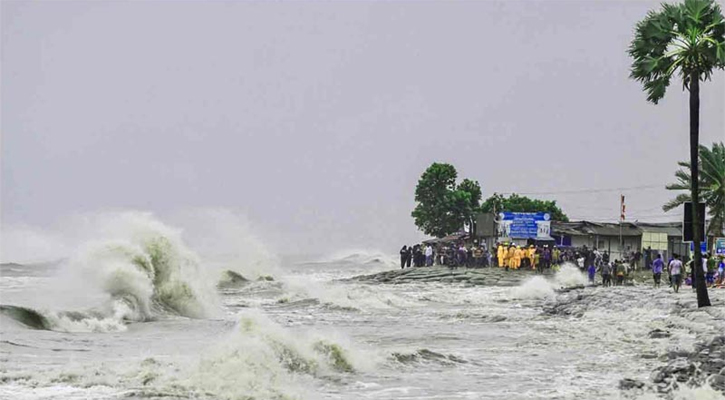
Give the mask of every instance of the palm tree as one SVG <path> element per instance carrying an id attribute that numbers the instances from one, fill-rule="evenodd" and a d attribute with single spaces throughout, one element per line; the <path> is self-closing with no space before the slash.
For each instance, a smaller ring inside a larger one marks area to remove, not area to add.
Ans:
<path id="1" fill-rule="evenodd" d="M 684 89 L 689 91 L 690 130 L 691 199 L 695 205 L 699 203 L 699 176 L 698 159 L 699 137 L 699 89 L 700 81 L 710 80 L 713 70 L 725 68 L 725 19 L 718 4 L 711 0 L 687 0 L 679 4 L 663 4 L 659 12 L 650 11 L 645 18 L 636 25 L 635 36 L 628 51 L 633 60 L 630 77 L 643 84 L 647 96 L 647 100 L 655 104 L 663 98 L 673 76 L 677 73 L 682 80 Z M 697 291 L 698 307 L 710 306 L 707 289 L 701 268 L 701 253 L 695 250 L 693 261 Z M 701 242 L 697 212 L 698 207 L 693 207 L 693 239 L 696 244 Z"/>
<path id="2" fill-rule="evenodd" d="M 721 143 L 713 143 L 712 150 L 700 144 L 699 156 L 700 160 L 699 169 L 701 173 L 699 185 L 702 189 L 702 196 L 709 210 L 709 214 L 711 218 L 707 236 L 715 237 L 724 235 L 725 226 L 725 144 Z M 678 182 L 665 186 L 670 190 L 691 190 L 690 162 L 677 162 L 681 168 L 675 174 Z M 663 205 L 663 210 L 667 212 L 691 200 L 691 194 L 683 193 Z"/>

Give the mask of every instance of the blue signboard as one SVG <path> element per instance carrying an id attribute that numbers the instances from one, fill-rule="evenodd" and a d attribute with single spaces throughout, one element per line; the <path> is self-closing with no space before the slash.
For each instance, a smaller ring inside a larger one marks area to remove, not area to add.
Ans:
<path id="1" fill-rule="evenodd" d="M 715 252 L 717 255 L 721 255 L 725 256 L 725 238 L 717 238 L 715 242 Z"/>
<path id="2" fill-rule="evenodd" d="M 700 245 L 701 251 L 701 253 L 706 253 L 707 251 L 707 243 L 705 242 L 701 242 L 701 247 Z M 690 251 L 693 252 L 694 250 L 694 243 L 692 242 L 690 242 Z"/>
<path id="3" fill-rule="evenodd" d="M 550 221 L 550 214 L 541 212 L 542 213 L 501 212 L 499 215 L 501 222 L 508 237 L 515 238 L 535 238 L 549 235 Z"/>

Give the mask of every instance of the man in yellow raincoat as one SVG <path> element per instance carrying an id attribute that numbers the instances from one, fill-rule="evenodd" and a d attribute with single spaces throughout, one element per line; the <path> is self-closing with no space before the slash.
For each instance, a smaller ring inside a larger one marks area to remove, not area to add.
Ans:
<path id="1" fill-rule="evenodd" d="M 497 249 L 497 262 L 499 267 L 501 268 L 505 267 L 506 257 L 506 250 L 503 244 L 499 242 Z"/>
<path id="2" fill-rule="evenodd" d="M 532 244 L 528 250 L 528 254 L 527 254 L 531 268 L 532 270 L 536 270 L 536 261 L 537 261 L 535 257 L 536 251 L 536 249 Z"/>
<path id="3" fill-rule="evenodd" d="M 515 259 L 516 249 L 512 243 L 509 247 L 507 257 L 507 268 L 514 268 L 515 264 Z"/>
<path id="4" fill-rule="evenodd" d="M 521 265 L 521 261 L 524 255 L 524 250 L 523 250 L 518 246 L 517 246 L 514 253 L 514 258 L 513 269 L 519 269 Z"/>

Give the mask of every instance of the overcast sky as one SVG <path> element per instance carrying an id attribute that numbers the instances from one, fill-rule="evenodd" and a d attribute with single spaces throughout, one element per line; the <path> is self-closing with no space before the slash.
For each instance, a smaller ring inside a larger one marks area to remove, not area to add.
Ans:
<path id="1" fill-rule="evenodd" d="M 43 228 L 70 214 L 115 209 L 148 210 L 162 216 L 181 208 L 224 207 L 246 215 L 264 240 L 280 252 L 312 252 L 316 248 L 375 248 L 390 251 L 421 237 L 411 219 L 414 189 L 421 172 L 434 161 L 453 163 L 461 176 L 479 180 L 485 197 L 495 192 L 552 193 L 537 197 L 557 200 L 571 218 L 614 220 L 618 214 L 619 191 L 577 192 L 586 189 L 627 188 L 628 218 L 652 221 L 679 219 L 679 214 L 663 215 L 660 205 L 673 195 L 660 188 L 672 179 L 676 161 L 688 158 L 688 103 L 679 83 L 674 83 L 659 106 L 647 103 L 639 83 L 628 79 L 630 60 L 626 52 L 636 22 L 659 3 L 642 1 L 395 2 L 209 2 L 193 1 L 97 2 L 2 2 L 2 230 L 21 225 Z M 701 143 L 725 140 L 725 81 L 722 70 L 702 88 Z"/>

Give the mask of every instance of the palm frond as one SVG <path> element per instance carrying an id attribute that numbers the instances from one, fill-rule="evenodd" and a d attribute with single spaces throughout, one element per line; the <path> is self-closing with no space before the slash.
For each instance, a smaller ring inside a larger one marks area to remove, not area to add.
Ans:
<path id="1" fill-rule="evenodd" d="M 690 201 L 691 198 L 689 194 L 680 194 L 674 198 L 663 205 L 662 208 L 664 212 L 667 212 L 681 205 L 686 202 Z"/>
<path id="2" fill-rule="evenodd" d="M 701 199 L 707 204 L 711 219 L 716 220 L 725 220 L 725 145 L 722 143 L 713 143 L 712 148 L 702 145 L 699 146 L 700 182 Z M 680 191 L 689 191 L 691 183 L 690 166 L 688 162 L 681 161 L 677 163 L 683 169 L 678 169 L 675 173 L 677 182 L 666 185 L 666 189 Z M 678 206 L 684 201 L 689 201 L 689 194 L 680 194 L 674 199 L 663 205 L 663 210 L 668 211 Z"/>
<path id="3" fill-rule="evenodd" d="M 664 96 L 674 74 L 680 75 L 684 89 L 689 89 L 689 82 L 693 74 L 702 80 L 709 80 L 713 70 L 725 68 L 725 21 L 719 5 L 712 0 L 687 0 L 679 4 L 663 4 L 660 12 L 651 11 L 635 26 L 635 35 L 628 49 L 628 53 L 633 59 L 630 71 L 630 78 L 642 83 L 648 101 L 657 104 Z"/>

